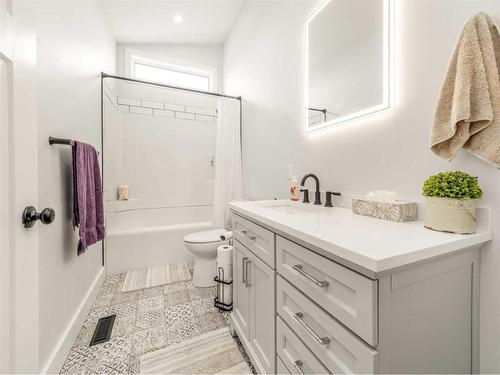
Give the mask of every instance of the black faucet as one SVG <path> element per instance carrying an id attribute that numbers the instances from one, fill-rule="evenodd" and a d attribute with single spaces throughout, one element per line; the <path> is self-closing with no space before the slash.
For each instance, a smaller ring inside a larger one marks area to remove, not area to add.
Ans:
<path id="1" fill-rule="evenodd" d="M 316 189 L 315 194 L 314 205 L 321 205 L 320 184 L 319 180 L 317 176 L 313 174 L 306 174 L 302 179 L 301 183 L 301 187 L 303 187 L 307 179 L 310 177 L 314 179 L 316 184 Z M 309 202 L 304 199 L 303 203 L 307 203 Z M 307 194 L 305 194 L 306 198 Z"/>
<path id="2" fill-rule="evenodd" d="M 304 193 L 303 203 L 310 203 L 309 198 L 309 190 L 307 189 L 299 189 L 301 190 L 299 191 Z"/>
<path id="3" fill-rule="evenodd" d="M 332 196 L 341 196 L 341 193 L 337 192 L 333 192 L 327 191 L 326 194 L 326 201 L 324 207 L 333 207 L 332 200 Z"/>

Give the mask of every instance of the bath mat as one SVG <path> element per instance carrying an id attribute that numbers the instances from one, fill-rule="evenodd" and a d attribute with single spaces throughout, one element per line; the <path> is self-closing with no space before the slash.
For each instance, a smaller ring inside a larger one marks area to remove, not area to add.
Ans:
<path id="1" fill-rule="evenodd" d="M 140 374 L 193 374 L 251 374 L 251 371 L 238 348 L 236 343 L 231 336 L 227 327 L 225 327 L 161 349 L 144 354 L 140 358 Z"/>
<path id="2" fill-rule="evenodd" d="M 191 275 L 188 268 L 187 262 L 183 262 L 179 263 L 145 268 L 138 270 L 128 271 L 123 285 L 122 292 L 129 292 L 143 289 L 158 286 L 181 282 L 191 280 Z"/>

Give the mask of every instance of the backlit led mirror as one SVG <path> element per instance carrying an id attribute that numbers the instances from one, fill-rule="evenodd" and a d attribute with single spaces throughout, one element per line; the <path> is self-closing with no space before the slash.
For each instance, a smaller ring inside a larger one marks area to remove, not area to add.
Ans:
<path id="1" fill-rule="evenodd" d="M 354 119 L 388 109 L 390 104 L 391 38 L 392 27 L 391 22 L 392 5 L 390 0 L 326 0 L 309 16 L 306 22 L 306 71 L 305 92 L 306 114 L 305 123 L 306 133 L 345 123 Z"/>

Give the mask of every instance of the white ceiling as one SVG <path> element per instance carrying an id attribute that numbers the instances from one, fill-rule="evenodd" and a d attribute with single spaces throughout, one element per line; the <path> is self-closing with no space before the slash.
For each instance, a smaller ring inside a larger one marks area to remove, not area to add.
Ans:
<path id="1" fill-rule="evenodd" d="M 118 43 L 145 43 L 186 44 L 218 44 L 223 43 L 231 27 L 236 19 L 245 0 L 101 0 L 103 8 L 114 35 Z M 178 14 L 182 15 L 184 19 L 183 23 L 178 24 L 173 21 L 173 17 Z"/>

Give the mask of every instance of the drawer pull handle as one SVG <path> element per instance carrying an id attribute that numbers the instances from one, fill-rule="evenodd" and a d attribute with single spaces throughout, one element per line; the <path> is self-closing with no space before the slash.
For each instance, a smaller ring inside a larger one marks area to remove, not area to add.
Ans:
<path id="1" fill-rule="evenodd" d="M 246 260 L 245 265 L 244 263 L 245 269 L 245 276 L 246 274 L 245 281 L 245 285 L 246 287 L 250 287 L 251 285 L 248 279 L 248 266 L 251 262 L 250 260 Z"/>
<path id="2" fill-rule="evenodd" d="M 245 285 L 247 281 L 246 268 L 245 264 L 248 259 L 247 257 L 243 257 L 242 260 L 242 283 L 245 283 Z"/>
<path id="3" fill-rule="evenodd" d="M 299 359 L 299 360 L 294 361 L 293 363 L 298 372 L 302 375 L 304 375 L 304 373 L 302 369 L 303 363 L 303 361 Z"/>
<path id="4" fill-rule="evenodd" d="M 327 345 L 330 343 L 330 339 L 327 337 L 322 337 L 317 334 L 303 319 L 303 314 L 302 312 L 298 312 L 294 314 L 294 317 L 305 330 L 321 345 Z"/>
<path id="5" fill-rule="evenodd" d="M 242 230 L 241 233 L 247 238 L 252 241 L 255 241 L 256 240 L 256 236 L 250 235 L 247 230 Z"/>
<path id="6" fill-rule="evenodd" d="M 311 281 L 318 286 L 323 288 L 328 287 L 329 283 L 328 281 L 321 281 L 310 275 L 303 270 L 303 266 L 299 264 L 295 265 L 293 265 L 293 269 L 298 272 L 309 280 Z"/>

